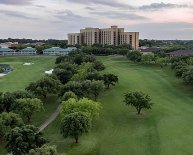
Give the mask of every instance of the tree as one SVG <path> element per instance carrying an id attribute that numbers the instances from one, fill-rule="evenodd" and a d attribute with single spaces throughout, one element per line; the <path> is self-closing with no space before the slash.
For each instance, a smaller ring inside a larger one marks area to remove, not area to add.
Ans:
<path id="1" fill-rule="evenodd" d="M 77 99 L 78 97 L 77 96 L 74 92 L 70 91 L 69 91 L 65 93 L 62 98 L 62 101 L 66 101 L 70 99 L 71 98 Z"/>
<path id="2" fill-rule="evenodd" d="M 162 69 L 163 67 L 163 66 L 167 64 L 167 58 L 159 58 L 159 56 L 156 60 L 156 62 Z"/>
<path id="3" fill-rule="evenodd" d="M 78 142 L 78 140 L 80 136 L 84 133 L 88 132 L 91 126 L 91 121 L 89 117 L 85 113 L 81 112 L 75 112 L 68 115 L 65 115 L 61 122 L 61 126 L 60 128 L 61 134 L 62 134 L 64 138 L 71 137 L 73 137 L 76 141 L 77 144 Z"/>
<path id="4" fill-rule="evenodd" d="M 3 73 L 4 71 L 4 70 L 1 66 L 0 68 L 0 73 Z"/>
<path id="5" fill-rule="evenodd" d="M 193 69 L 189 69 L 188 71 L 184 72 L 182 76 L 183 80 L 186 84 L 193 84 Z"/>
<path id="6" fill-rule="evenodd" d="M 0 114 L 0 137 L 4 137 L 7 133 L 11 131 L 11 129 L 16 128 L 14 127 L 19 127 L 23 125 L 24 125 L 23 121 L 18 114 L 12 113 L 13 112 L 7 113 L 8 112 L 4 112 Z"/>
<path id="7" fill-rule="evenodd" d="M 142 57 L 141 62 L 145 64 L 148 64 L 155 63 L 156 59 L 157 58 L 153 55 L 155 54 L 144 54 L 146 55 L 142 55 Z"/>
<path id="8" fill-rule="evenodd" d="M 56 60 L 55 64 L 59 64 L 63 62 L 69 61 L 69 56 L 65 55 L 67 56 L 60 56 L 56 58 Z"/>
<path id="9" fill-rule="evenodd" d="M 93 63 L 88 63 L 90 62 L 86 63 L 81 63 L 83 64 L 79 65 L 79 69 L 78 69 L 76 74 L 74 74 L 71 80 L 76 81 L 81 81 L 85 80 L 87 75 L 89 72 L 93 72 L 94 70 L 92 64 Z"/>
<path id="10" fill-rule="evenodd" d="M 27 118 L 27 121 L 30 122 L 32 115 L 36 112 L 38 112 L 42 110 L 43 108 L 43 104 L 41 100 L 36 98 L 30 99 L 31 98 L 27 98 L 23 99 L 18 99 L 15 104 L 13 108 L 16 113 L 20 114 L 23 118 Z"/>
<path id="11" fill-rule="evenodd" d="M 95 61 L 93 64 L 93 68 L 98 71 L 101 71 L 105 69 L 105 68 L 104 64 L 100 61 Z"/>
<path id="12" fill-rule="evenodd" d="M 0 112 L 4 112 L 2 111 L 8 112 L 12 111 L 12 105 L 15 103 L 16 99 L 25 98 L 32 98 L 33 96 L 33 95 L 26 91 L 19 91 L 15 92 L 12 92 L 0 93 Z"/>
<path id="13" fill-rule="evenodd" d="M 35 127 L 31 125 L 23 125 L 25 126 L 17 127 L 16 127 L 9 132 L 6 137 L 7 145 L 6 143 L 6 148 L 8 153 L 12 153 L 14 155 L 24 155 L 28 153 L 30 151 L 28 150 L 34 149 L 41 146 L 46 143 L 46 140 L 42 137 L 42 133 L 37 131 L 39 130 Z"/>
<path id="14" fill-rule="evenodd" d="M 86 78 L 86 79 L 91 81 L 96 80 L 96 81 L 99 80 L 103 80 L 103 78 L 99 73 L 98 71 L 94 71 L 96 72 L 91 72 L 87 73 Z"/>
<path id="15" fill-rule="evenodd" d="M 104 85 L 102 81 L 94 81 L 96 80 L 92 81 L 90 87 L 90 91 L 89 89 L 90 94 L 93 94 L 94 96 L 94 100 L 96 101 L 100 93 L 103 91 Z"/>
<path id="16" fill-rule="evenodd" d="M 56 75 L 62 84 L 66 84 L 72 77 L 73 76 L 72 72 L 64 69 L 60 69 L 58 68 L 56 69 L 55 69 L 53 73 Z"/>
<path id="17" fill-rule="evenodd" d="M 46 145 L 41 146 L 43 147 L 32 149 L 30 150 L 28 155 L 58 155 L 56 148 L 56 147 L 54 144 L 53 146 L 45 144 Z"/>
<path id="18" fill-rule="evenodd" d="M 125 101 L 126 105 L 130 105 L 136 108 L 138 114 L 140 114 L 141 110 L 141 109 L 145 108 L 143 109 L 151 109 L 151 107 L 153 103 L 151 101 L 150 97 L 141 92 L 129 92 L 125 94 L 125 96 L 124 103 Z"/>
<path id="19" fill-rule="evenodd" d="M 97 59 L 93 56 L 95 55 L 86 55 L 83 60 L 85 62 L 95 62 L 96 60 Z"/>
<path id="20" fill-rule="evenodd" d="M 63 96 L 66 92 L 71 91 L 73 92 L 79 97 L 83 96 L 82 85 L 80 82 L 73 81 L 69 81 L 68 83 L 63 86 L 62 87 L 60 91 L 60 96 Z"/>
<path id="21" fill-rule="evenodd" d="M 15 97 L 13 93 L 7 92 L 1 95 L 1 111 L 10 112 L 11 111 L 11 107 L 13 103 L 14 103 L 16 98 Z"/>
<path id="22" fill-rule="evenodd" d="M 72 98 L 64 102 L 62 102 L 61 110 L 61 114 L 64 116 L 65 116 L 74 112 L 81 112 L 85 113 L 93 120 L 98 118 L 99 117 L 99 113 L 101 109 L 101 107 L 100 103 L 90 100 L 86 98 L 85 98 L 78 100 Z"/>
<path id="23" fill-rule="evenodd" d="M 47 96 L 47 94 L 52 93 L 57 93 L 57 92 L 59 89 L 61 84 L 59 80 L 58 80 L 52 76 L 46 76 L 36 82 L 32 82 L 26 89 L 26 90 L 31 92 L 35 95 L 39 96 L 43 96 L 45 99 Z"/>
<path id="24" fill-rule="evenodd" d="M 104 83 L 106 86 L 108 90 L 110 86 L 111 85 L 115 86 L 115 83 L 118 83 L 118 76 L 117 76 L 113 74 L 104 74 L 103 77 Z"/>
<path id="25" fill-rule="evenodd" d="M 132 51 L 127 53 L 127 58 L 132 61 L 135 62 L 140 62 L 142 57 L 142 54 L 138 51 Z"/>

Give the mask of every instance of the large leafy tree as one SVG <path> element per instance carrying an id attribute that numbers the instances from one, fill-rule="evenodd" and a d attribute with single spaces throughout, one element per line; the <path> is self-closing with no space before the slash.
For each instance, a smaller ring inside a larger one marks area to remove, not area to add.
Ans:
<path id="1" fill-rule="evenodd" d="M 156 58 L 154 54 L 144 54 L 146 55 L 142 55 L 142 57 L 141 62 L 145 64 L 149 64 L 154 63 L 156 62 Z"/>
<path id="2" fill-rule="evenodd" d="M 38 96 L 43 96 L 45 99 L 47 96 L 47 94 L 57 93 L 57 92 L 59 89 L 61 84 L 59 80 L 56 80 L 58 79 L 52 76 L 46 76 L 36 82 L 32 82 L 26 89 L 28 91 L 29 91 Z"/>
<path id="3" fill-rule="evenodd" d="M 125 101 L 126 105 L 130 105 L 136 108 L 138 114 L 140 114 L 142 108 L 143 109 L 151 109 L 153 103 L 151 102 L 151 98 L 147 95 L 143 94 L 145 93 L 139 92 L 129 92 L 125 94 L 125 96 L 124 103 Z"/>
<path id="4" fill-rule="evenodd" d="M 44 144 L 46 145 L 41 146 L 43 147 L 32 149 L 29 151 L 29 155 L 58 155 L 56 148 L 56 146 L 52 145 L 54 146 L 48 145 Z"/>
<path id="5" fill-rule="evenodd" d="M 16 99 L 25 98 L 32 98 L 33 96 L 33 95 L 26 91 L 15 91 L 17 92 L 12 92 L 0 93 L 0 112 L 6 111 L 4 112 L 10 112 L 12 109 L 12 105 L 15 103 Z"/>
<path id="6" fill-rule="evenodd" d="M 102 74 L 101 76 L 100 73 L 97 71 L 93 71 L 95 72 L 91 72 L 87 73 L 86 78 L 88 80 L 92 80 L 90 81 L 97 80 L 103 80 Z"/>
<path id="7" fill-rule="evenodd" d="M 73 75 L 72 80 L 77 81 L 82 81 L 86 79 L 88 73 L 95 71 L 94 70 L 92 64 L 93 63 L 88 62 L 87 63 L 83 63 L 80 65 L 79 66 L 76 74 L 74 74 L 74 77 Z"/>
<path id="8" fill-rule="evenodd" d="M 73 92 L 71 91 L 69 91 L 65 93 L 62 98 L 62 101 L 66 101 L 70 99 L 71 98 L 78 99 L 77 95 Z"/>
<path id="9" fill-rule="evenodd" d="M 116 82 L 117 84 L 118 82 L 118 76 L 117 76 L 113 74 L 104 74 L 103 77 L 104 83 L 106 86 L 108 90 L 111 84 L 112 85 L 114 86 Z"/>
<path id="10" fill-rule="evenodd" d="M 105 68 L 104 64 L 100 61 L 95 61 L 93 64 L 93 68 L 98 71 L 101 71 L 105 69 Z"/>
<path id="11" fill-rule="evenodd" d="M 80 82 L 73 81 L 69 81 L 68 83 L 63 86 L 62 87 L 60 91 L 60 96 L 63 96 L 66 92 L 71 91 L 73 92 L 79 97 L 83 96 L 82 85 Z"/>
<path id="12" fill-rule="evenodd" d="M 89 91 L 91 95 L 92 94 L 94 96 L 94 100 L 96 101 L 99 95 L 103 90 L 104 89 L 104 85 L 102 81 L 92 81 L 90 87 Z"/>
<path id="13" fill-rule="evenodd" d="M 88 115 L 85 114 L 87 113 L 79 112 L 75 112 L 64 116 L 61 122 L 61 126 L 60 128 L 61 134 L 62 134 L 64 138 L 71 137 L 75 139 L 76 143 L 78 143 L 78 140 L 80 136 L 84 133 L 88 132 L 91 126 L 91 121 Z"/>
<path id="14" fill-rule="evenodd" d="M 183 80 L 186 84 L 193 84 L 193 69 L 189 69 L 188 71 L 184 72 L 182 76 Z"/>
<path id="15" fill-rule="evenodd" d="M 138 51 L 132 51 L 127 53 L 127 58 L 132 61 L 135 62 L 140 62 L 142 58 L 142 54 Z"/>
<path id="16" fill-rule="evenodd" d="M 46 143 L 46 140 L 42 137 L 42 133 L 37 131 L 39 130 L 35 127 L 31 125 L 25 125 L 21 127 L 17 127 L 13 129 L 7 134 L 6 139 L 7 142 L 6 147 L 8 153 L 12 153 L 14 155 L 24 155 L 28 153 L 30 151 L 28 150 L 34 149 L 41 146 Z"/>
<path id="17" fill-rule="evenodd" d="M 101 109 L 101 106 L 99 102 L 97 102 L 90 100 L 86 98 L 85 98 L 78 100 L 72 98 L 64 102 L 62 102 L 61 110 L 61 114 L 65 116 L 74 112 L 83 112 L 87 114 L 92 120 L 97 119 L 99 117 L 99 113 Z"/>
<path id="18" fill-rule="evenodd" d="M 20 127 L 20 126 L 24 125 L 23 121 L 18 114 L 12 113 L 13 112 L 7 113 L 8 112 L 4 112 L 0 114 L 0 137 L 4 137 L 9 131 L 10 133 L 10 130 L 16 127 Z"/>
<path id="19" fill-rule="evenodd" d="M 72 72 L 64 69 L 60 69 L 58 68 L 54 70 L 54 73 L 58 78 L 60 80 L 62 84 L 65 84 L 72 78 L 73 74 Z"/>
<path id="20" fill-rule="evenodd" d="M 43 110 L 43 104 L 41 100 L 36 98 L 31 98 L 33 99 L 27 98 L 23 98 L 25 99 L 18 99 L 14 105 L 13 108 L 16 113 L 20 114 L 23 118 L 27 118 L 27 121 L 30 122 L 32 115 L 36 112 Z"/>
<path id="21" fill-rule="evenodd" d="M 16 98 L 15 97 L 13 93 L 7 92 L 3 94 L 1 94 L 1 102 L 0 100 L 1 104 L 1 111 L 10 112 L 11 111 L 11 107 L 13 103 L 14 103 Z"/>

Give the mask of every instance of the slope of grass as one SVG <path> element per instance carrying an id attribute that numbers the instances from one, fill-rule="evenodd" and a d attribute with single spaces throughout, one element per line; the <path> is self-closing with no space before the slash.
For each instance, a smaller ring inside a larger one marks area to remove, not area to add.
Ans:
<path id="1" fill-rule="evenodd" d="M 193 154 L 193 129 L 193 96 L 189 88 L 183 85 L 181 81 L 176 78 L 170 70 L 171 69 L 166 68 L 162 70 L 159 67 L 138 65 L 129 63 L 125 58 L 117 57 L 99 57 L 105 64 L 107 68 L 105 72 L 113 73 L 119 76 L 119 83 L 116 87 L 104 92 L 100 98 L 100 102 L 102 102 L 103 107 L 100 118 L 94 125 L 91 132 L 88 134 L 81 136 L 80 143 L 76 145 L 73 139 L 63 139 L 59 132 L 59 126 L 60 120 L 59 118 L 45 130 L 45 135 L 50 141 L 50 143 L 57 145 L 59 152 L 64 152 L 70 155 L 84 155 L 91 155 L 95 154 L 108 155 L 124 155 L 128 154 L 135 155 L 182 155 Z M 142 91 L 150 95 L 154 104 L 152 110 L 142 110 L 142 115 L 136 115 L 136 110 L 131 107 L 127 107 L 123 102 L 123 96 L 125 92 L 130 91 Z"/>
<path id="2" fill-rule="evenodd" d="M 0 64 L 7 64 L 11 66 L 14 70 L 14 71 L 5 76 L 1 78 L 0 79 L 0 91 L 4 91 L 3 92 L 7 91 L 12 92 L 10 91 L 20 90 L 24 89 L 30 82 L 33 82 L 39 79 L 44 75 L 45 75 L 45 71 L 50 69 L 53 68 L 53 67 L 55 60 L 56 57 L 35 56 L 27 57 L 23 56 L 25 57 L 0 57 Z M 25 66 L 22 64 L 26 62 L 30 62 L 34 63 L 33 65 L 29 66 Z"/>

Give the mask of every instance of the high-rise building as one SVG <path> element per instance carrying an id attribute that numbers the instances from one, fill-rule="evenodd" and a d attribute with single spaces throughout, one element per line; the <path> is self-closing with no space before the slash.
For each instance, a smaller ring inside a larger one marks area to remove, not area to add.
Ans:
<path id="1" fill-rule="evenodd" d="M 111 28 L 105 28 L 101 29 L 97 28 L 88 28 L 82 29 L 81 28 L 80 33 L 72 33 L 68 34 L 68 44 L 71 45 L 81 44 L 85 44 L 89 46 L 95 44 L 112 45 L 116 46 L 124 44 L 128 44 L 134 49 L 138 49 L 139 47 L 139 32 L 124 32 L 124 28 L 119 28 L 116 26 L 111 26 Z"/>

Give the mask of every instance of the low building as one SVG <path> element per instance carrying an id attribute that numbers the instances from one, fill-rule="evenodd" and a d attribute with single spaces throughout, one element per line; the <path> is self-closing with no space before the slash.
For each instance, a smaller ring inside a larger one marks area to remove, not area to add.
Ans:
<path id="1" fill-rule="evenodd" d="M 193 56 L 193 50 L 179 50 L 175 51 L 172 52 L 166 54 L 168 55 L 173 56 Z"/>
<path id="2" fill-rule="evenodd" d="M 43 54 L 46 55 L 66 55 L 73 51 L 77 49 L 76 47 L 69 47 L 65 49 L 58 47 L 54 47 L 47 49 L 43 50 Z"/>
<path id="3" fill-rule="evenodd" d="M 15 55 L 16 51 L 15 53 L 15 50 L 8 48 L 0 48 L 0 56 L 13 55 Z"/>
<path id="4" fill-rule="evenodd" d="M 3 48 L 15 47 L 19 45 L 19 43 L 17 42 L 7 42 L 3 43 L 0 43 L 0 47 Z"/>
<path id="5" fill-rule="evenodd" d="M 140 51 L 143 55 L 148 54 L 153 54 L 161 51 L 161 48 L 157 47 L 151 47 L 149 48 L 141 49 Z"/>
<path id="6" fill-rule="evenodd" d="M 19 55 L 36 55 L 37 54 L 37 50 L 36 49 L 31 47 L 26 47 L 28 48 L 23 49 L 18 52 L 16 52 L 18 56 Z"/>

